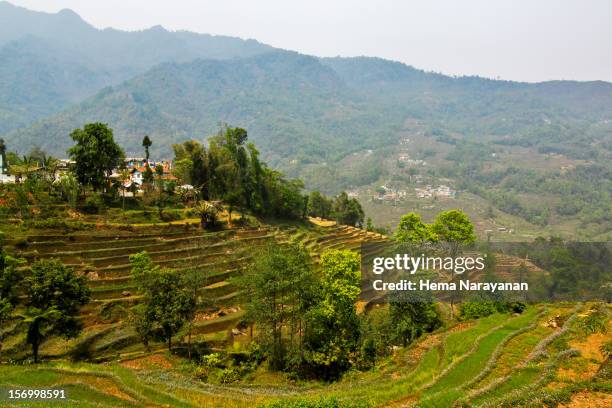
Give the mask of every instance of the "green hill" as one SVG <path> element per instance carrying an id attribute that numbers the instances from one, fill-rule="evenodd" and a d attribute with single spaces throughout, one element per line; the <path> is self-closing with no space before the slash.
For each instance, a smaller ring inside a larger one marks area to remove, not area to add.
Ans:
<path id="1" fill-rule="evenodd" d="M 199 60 L 182 64 L 168 63 L 155 67 L 145 74 L 112 88 L 107 88 L 85 102 L 54 117 L 8 136 L 8 143 L 19 141 L 20 146 L 39 145 L 52 153 L 62 155 L 71 142 L 67 135 L 78 124 L 96 119 L 108 123 L 114 128 L 118 140 L 128 152 L 141 150 L 140 144 L 143 134 L 148 133 L 154 141 L 152 151 L 157 155 L 169 155 L 171 144 L 190 137 L 200 139 L 216 131 L 223 122 L 245 127 L 269 158 L 287 162 L 297 157 L 305 161 L 320 162 L 345 155 L 348 150 L 356 150 L 379 144 L 388 136 L 382 131 L 390 126 L 382 112 L 367 104 L 363 98 L 357 98 L 332 69 L 320 63 L 316 58 L 289 52 L 276 52 L 239 60 L 225 61 Z"/>

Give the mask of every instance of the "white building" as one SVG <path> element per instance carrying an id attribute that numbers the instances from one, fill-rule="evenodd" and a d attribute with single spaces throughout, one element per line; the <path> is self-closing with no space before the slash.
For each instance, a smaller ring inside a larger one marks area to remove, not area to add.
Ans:
<path id="1" fill-rule="evenodd" d="M 0 155 L 0 183 L 15 183 L 15 177 L 5 172 L 5 165 L 3 155 Z"/>

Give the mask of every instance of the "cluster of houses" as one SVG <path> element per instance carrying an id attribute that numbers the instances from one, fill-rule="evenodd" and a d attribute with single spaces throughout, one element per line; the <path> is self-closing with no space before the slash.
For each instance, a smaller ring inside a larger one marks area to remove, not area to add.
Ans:
<path id="1" fill-rule="evenodd" d="M 506 233 L 511 234 L 515 231 L 512 229 L 510 229 L 506 227 L 498 227 L 497 230 L 497 232 L 502 233 Z M 486 236 L 491 236 L 494 232 L 494 230 L 490 229 L 483 230 L 485 231 Z"/>
<path id="2" fill-rule="evenodd" d="M 115 169 L 110 176 L 110 178 L 119 182 L 123 185 L 124 191 L 129 190 L 125 195 L 130 195 L 142 193 L 142 186 L 144 182 L 146 169 L 148 165 L 156 178 L 161 176 L 155 174 L 155 169 L 159 166 L 163 169 L 161 179 L 167 182 L 178 180 L 172 173 L 172 161 L 167 160 L 157 161 L 136 157 L 125 158 L 124 167 Z M 74 161 L 66 159 L 59 159 L 54 168 L 54 179 L 59 180 L 68 173 L 75 163 Z M 0 183 L 14 183 L 17 181 L 14 175 L 9 174 L 7 163 L 4 163 L 4 158 L 0 154 Z M 124 169 L 128 170 L 126 179 Z M 36 168 L 34 171 L 41 170 Z"/>
<path id="3" fill-rule="evenodd" d="M 415 191 L 417 198 L 430 198 L 434 197 L 455 198 L 456 194 L 456 191 L 445 185 L 441 185 L 437 187 L 433 187 L 432 185 L 428 185 L 423 188 L 415 188 Z"/>
<path id="4" fill-rule="evenodd" d="M 145 175 L 148 165 L 156 178 L 160 176 L 155 173 L 157 167 L 161 166 L 162 170 L 161 179 L 166 182 L 175 181 L 179 180 L 172 174 L 172 161 L 165 160 L 159 161 L 149 160 L 139 157 L 128 157 L 130 158 L 125 158 L 124 165 L 128 172 L 128 178 L 124 179 L 122 169 L 114 169 L 110 177 L 111 179 L 118 180 L 124 187 L 122 194 L 128 196 L 132 196 L 135 194 L 143 193 L 143 184 L 145 181 Z"/>
<path id="5" fill-rule="evenodd" d="M 396 202 L 407 198 L 407 192 L 403 190 L 398 190 L 385 186 L 387 185 L 383 185 L 378 189 L 378 195 L 373 196 L 373 201 L 388 202 Z"/>
<path id="6" fill-rule="evenodd" d="M 442 185 L 435 187 L 431 185 L 428 185 L 423 188 L 415 188 L 416 198 L 455 198 L 457 192 L 446 185 Z M 403 190 L 397 190 L 384 185 L 377 188 L 377 194 L 372 196 L 372 201 L 385 202 L 396 202 L 404 200 L 408 197 L 408 192 Z"/>

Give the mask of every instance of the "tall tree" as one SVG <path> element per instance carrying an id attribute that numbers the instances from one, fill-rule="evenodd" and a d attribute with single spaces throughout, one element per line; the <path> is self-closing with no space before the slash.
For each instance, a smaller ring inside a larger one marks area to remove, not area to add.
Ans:
<path id="1" fill-rule="evenodd" d="M 141 308 L 137 313 L 134 321 L 144 343 L 148 347 L 147 333 L 151 332 L 155 326 L 160 328 L 169 350 L 172 350 L 172 339 L 192 315 L 195 308 L 196 300 L 193 293 L 178 273 L 153 265 L 150 256 L 144 252 L 129 256 L 132 267 L 131 275 L 143 295 Z"/>
<path id="2" fill-rule="evenodd" d="M 211 184 L 211 180 L 210 169 L 212 168 L 209 162 L 210 156 L 203 145 L 199 141 L 191 140 L 182 143 L 173 145 L 174 155 L 175 155 L 174 164 L 174 174 L 184 183 L 192 185 L 199 191 L 201 191 L 203 197 L 206 201 L 210 198 Z"/>
<path id="3" fill-rule="evenodd" d="M 312 271 L 310 257 L 304 249 L 296 245 L 280 245 L 271 243 L 259 255 L 253 264 L 238 281 L 245 295 L 247 319 L 260 327 L 261 336 L 260 341 L 270 348 L 269 363 L 275 369 L 282 369 L 286 367 L 287 344 L 291 342 L 286 339 L 287 334 L 298 341 L 301 346 L 305 315 L 312 301 L 315 284 L 314 275 Z"/>
<path id="4" fill-rule="evenodd" d="M 357 253 L 347 250 L 327 250 L 321 256 L 322 273 L 320 299 L 308 314 L 308 327 L 306 343 L 305 362 L 314 370 L 317 375 L 330 379 L 336 378 L 339 374 L 350 366 L 350 354 L 355 351 L 359 335 L 359 322 L 355 305 L 360 292 L 360 259 Z"/>
<path id="5" fill-rule="evenodd" d="M 142 146 L 144 147 L 145 151 L 145 156 L 147 163 L 149 160 L 150 154 L 149 149 L 152 145 L 152 142 L 148 135 L 145 135 L 142 141 Z"/>
<path id="6" fill-rule="evenodd" d="M 441 326 L 441 321 L 430 294 L 418 292 L 408 293 L 396 292 L 390 297 L 389 311 L 394 340 L 405 347 L 411 342 L 426 332 L 430 332 Z"/>
<path id="7" fill-rule="evenodd" d="M 445 246 L 451 258 L 456 258 L 461 252 L 463 246 L 468 245 L 475 242 L 476 238 L 473 225 L 465 213 L 460 210 L 455 209 L 439 213 L 436 218 L 431 228 L 435 235 L 434 239 Z M 455 293 L 453 292 L 450 298 L 450 317 L 454 316 Z M 451 272 L 451 280 L 454 281 L 456 273 Z"/>
<path id="8" fill-rule="evenodd" d="M 113 132 L 106 124 L 100 123 L 91 123 L 85 125 L 83 129 L 76 129 L 69 135 L 77 143 L 67 151 L 72 159 L 76 162 L 75 169 L 75 174 L 79 182 L 83 185 L 89 185 L 96 191 L 101 190 L 106 191 L 110 174 L 112 173 L 113 169 L 119 167 L 124 158 L 124 153 L 120 146 L 115 143 L 113 136 Z"/>
<path id="9" fill-rule="evenodd" d="M 349 198 L 347 192 L 342 192 L 334 199 L 333 210 L 333 214 L 337 222 L 340 224 L 355 226 L 362 226 L 363 224 L 365 214 L 359 202 L 354 198 Z"/>
<path id="10" fill-rule="evenodd" d="M 205 286 L 208 279 L 208 275 L 207 271 L 204 271 L 197 267 L 191 267 L 183 275 L 185 286 L 194 300 L 194 308 L 189 311 L 186 316 L 187 320 L 188 344 L 188 356 L 190 360 L 192 356 L 192 334 L 197 310 L 201 310 L 202 307 L 209 305 L 209 301 L 200 296 L 200 289 Z"/>
<path id="11" fill-rule="evenodd" d="M 446 245 L 450 253 L 451 258 L 457 256 L 463 246 L 473 243 L 476 239 L 474 232 L 474 226 L 465 213 L 460 210 L 455 209 L 439 213 L 436 218 L 431 228 L 435 235 L 434 239 Z"/>
<path id="12" fill-rule="evenodd" d="M 329 218 L 331 213 L 332 207 L 332 202 L 326 197 L 318 191 L 312 191 L 309 196 L 308 203 L 308 215 L 315 217 Z"/>
<path id="13" fill-rule="evenodd" d="M 168 346 L 168 350 L 172 350 L 172 339 L 189 319 L 192 315 L 195 308 L 195 299 L 192 292 L 187 288 L 178 273 L 165 269 L 161 269 L 157 273 L 147 277 L 148 281 L 147 289 L 145 293 L 145 304 L 155 318 L 157 325 L 161 328 L 163 336 Z"/>
<path id="14" fill-rule="evenodd" d="M 149 165 L 150 164 L 146 163 L 142 177 L 145 190 L 151 187 L 152 184 L 154 180 L 154 175 L 153 171 Z"/>
<path id="15" fill-rule="evenodd" d="M 77 318 L 80 308 L 90 300 L 90 291 L 86 283 L 87 278 L 77 275 L 72 268 L 66 266 L 57 259 L 50 260 L 41 260 L 34 263 L 30 269 L 31 273 L 25 280 L 25 287 L 27 295 L 27 303 L 28 309 L 25 315 L 25 321 L 28 325 L 27 342 L 31 345 L 35 362 L 38 362 L 38 350 L 43 341 L 51 334 L 58 334 L 65 338 L 74 338 L 81 332 L 81 323 Z"/>
<path id="16" fill-rule="evenodd" d="M 435 237 L 430 227 L 422 222 L 420 215 L 413 212 L 411 212 L 402 216 L 402 217 L 395 231 L 395 237 L 397 241 L 409 243 L 421 243 L 433 240 Z"/>
<path id="17" fill-rule="evenodd" d="M 151 313 L 152 311 L 144 303 L 140 303 L 130 309 L 128 320 L 129 323 L 134 329 L 138 335 L 146 351 L 150 353 L 151 349 L 149 343 L 154 331 L 155 316 Z"/>

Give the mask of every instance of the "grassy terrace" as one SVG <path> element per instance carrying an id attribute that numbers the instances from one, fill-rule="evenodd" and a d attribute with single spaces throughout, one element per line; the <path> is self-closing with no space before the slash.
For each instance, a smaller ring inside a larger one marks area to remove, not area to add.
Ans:
<path id="1" fill-rule="evenodd" d="M 538 312 L 534 310 L 524 317 L 512 318 L 502 315 L 493 315 L 477 321 L 473 324 L 461 324 L 447 331 L 441 331 L 427 336 L 403 352 L 404 354 L 391 358 L 376 371 L 361 373 L 355 378 L 346 378 L 336 384 L 326 387 L 314 387 L 295 399 L 322 394 L 348 403 L 349 401 L 357 406 L 407 406 L 418 401 L 420 395 L 435 384 L 438 378 L 447 375 L 459 361 L 476 352 L 479 348 L 474 346 L 487 336 L 501 330 L 505 333 L 507 329 L 521 324 L 526 320 L 535 319 Z"/>
<path id="2" fill-rule="evenodd" d="M 544 387 L 555 380 L 557 367 L 561 361 L 569 361 L 576 356 L 575 351 L 571 349 L 567 343 L 568 338 L 578 335 L 575 331 L 567 330 L 573 327 L 578 312 L 575 308 L 570 310 L 564 310 L 566 322 L 563 328 L 552 331 L 546 335 L 538 336 L 539 340 L 528 354 L 524 355 L 518 364 L 505 372 L 503 376 L 491 379 L 488 383 L 470 393 L 466 401 L 475 406 L 491 407 L 502 406 L 513 406 L 512 400 L 517 401 L 531 392 Z M 543 351 L 539 354 L 537 350 Z"/>
<path id="3" fill-rule="evenodd" d="M 533 308 L 521 316 L 510 320 L 506 323 L 475 339 L 473 348 L 469 354 L 465 354 L 464 358 L 452 360 L 452 367 L 436 378 L 436 382 L 421 393 L 419 405 L 426 407 L 450 406 L 453 402 L 463 395 L 463 387 L 479 375 L 483 369 L 487 369 L 488 362 L 495 358 L 495 351 L 513 336 L 517 334 L 535 320 L 537 316 L 537 310 Z"/>
<path id="4" fill-rule="evenodd" d="M 384 361 L 373 371 L 351 373 L 336 384 L 323 385 L 315 383 L 293 384 L 278 376 L 262 374 L 254 384 L 219 385 L 203 383 L 185 374 L 175 357 L 161 351 L 143 354 L 129 332 L 122 330 L 109 330 L 109 326 L 100 325 L 89 337 L 97 339 L 96 352 L 104 358 L 122 363 L 86 364 L 47 363 L 36 367 L 19 368 L 0 365 L 1 386 L 66 386 L 71 393 L 68 406 L 152 406 L 163 405 L 192 407 L 205 406 L 251 407 L 281 399 L 318 401 L 322 397 L 335 397 L 341 404 L 350 402 L 350 406 L 387 406 L 450 407 L 455 400 L 484 385 L 506 373 L 505 381 L 498 383 L 487 391 L 464 401 L 469 406 L 495 407 L 508 406 L 518 401 L 518 406 L 533 406 L 520 403 L 534 389 L 551 381 L 551 374 L 561 361 L 570 355 L 562 353 L 563 346 L 545 341 L 554 329 L 541 330 L 542 324 L 549 317 L 560 312 L 567 316 L 574 312 L 569 306 L 561 308 L 532 307 L 520 316 L 493 315 L 473 322 L 461 323 L 446 330 L 433 333 Z M 213 344 L 224 341 L 223 332 L 241 317 L 241 311 L 197 324 L 193 340 L 197 342 L 205 341 Z M 539 344 L 548 344 L 549 355 L 525 364 L 526 356 Z M 515 346 L 532 336 L 539 338 L 518 351 Z M 227 322 L 222 331 L 217 325 Z M 570 329 L 565 336 L 575 336 Z M 510 363 L 515 366 L 505 373 Z M 114 351 L 118 347 L 123 348 L 121 353 Z"/>

